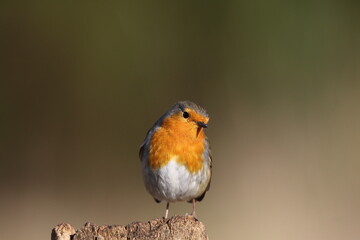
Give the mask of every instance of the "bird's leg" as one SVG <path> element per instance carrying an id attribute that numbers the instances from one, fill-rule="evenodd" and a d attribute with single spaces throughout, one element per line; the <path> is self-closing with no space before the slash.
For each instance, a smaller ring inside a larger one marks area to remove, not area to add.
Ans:
<path id="1" fill-rule="evenodd" d="M 165 216 L 165 220 L 168 216 L 169 208 L 169 202 L 167 202 L 166 207 Z"/>
<path id="2" fill-rule="evenodd" d="M 194 217 L 195 217 L 195 204 L 196 200 L 194 199 L 192 199 L 192 204 L 193 208 L 192 213 L 191 215 Z"/>

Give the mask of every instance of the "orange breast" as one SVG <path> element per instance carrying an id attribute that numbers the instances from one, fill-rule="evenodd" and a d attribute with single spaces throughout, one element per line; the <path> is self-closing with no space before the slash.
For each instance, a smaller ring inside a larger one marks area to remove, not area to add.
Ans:
<path id="1" fill-rule="evenodd" d="M 181 121 L 177 121 L 176 118 L 169 118 L 164 120 L 162 126 L 152 135 L 148 160 L 150 165 L 154 170 L 167 164 L 172 158 L 176 157 L 178 163 L 184 165 L 190 172 L 195 173 L 199 171 L 202 167 L 203 161 L 202 157 L 205 147 L 204 143 L 205 135 L 202 129 L 199 133 L 197 127 Z"/>

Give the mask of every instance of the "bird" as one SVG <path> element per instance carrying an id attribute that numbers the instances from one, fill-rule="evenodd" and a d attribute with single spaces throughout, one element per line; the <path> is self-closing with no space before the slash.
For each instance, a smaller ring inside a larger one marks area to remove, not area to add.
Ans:
<path id="1" fill-rule="evenodd" d="M 203 129 L 208 128 L 209 116 L 206 110 L 202 107 L 190 101 L 180 101 L 176 103 L 157 120 L 147 133 L 145 138 L 140 148 L 139 155 L 141 161 L 143 181 L 146 189 L 158 204 L 162 201 L 166 201 L 165 220 L 168 216 L 170 203 L 181 201 L 186 201 L 192 204 L 192 211 L 191 215 L 195 217 L 195 203 L 203 199 L 210 186 L 212 171 L 212 156 L 209 141 Z"/>

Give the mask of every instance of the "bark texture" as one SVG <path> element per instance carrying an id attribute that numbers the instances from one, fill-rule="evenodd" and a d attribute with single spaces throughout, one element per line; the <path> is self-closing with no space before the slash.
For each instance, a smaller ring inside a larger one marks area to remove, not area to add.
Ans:
<path id="1" fill-rule="evenodd" d="M 58 224 L 52 231 L 51 240 L 110 240 L 143 239 L 157 239 L 155 240 L 166 239 L 181 240 L 186 239 L 188 240 L 193 239 L 208 240 L 208 238 L 204 224 L 192 216 L 175 216 L 168 219 L 156 219 L 145 222 L 134 222 L 124 226 L 118 225 L 112 225 L 98 226 L 92 223 L 86 223 L 84 227 L 75 231 L 75 229 L 69 224 Z"/>

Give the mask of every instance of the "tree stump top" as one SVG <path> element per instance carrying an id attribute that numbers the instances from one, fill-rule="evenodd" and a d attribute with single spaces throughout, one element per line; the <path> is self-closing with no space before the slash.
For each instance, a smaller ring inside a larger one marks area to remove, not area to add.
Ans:
<path id="1" fill-rule="evenodd" d="M 120 225 L 112 225 L 98 226 L 92 223 L 86 223 L 83 228 L 76 230 L 69 224 L 65 223 L 57 225 L 52 231 L 51 240 L 106 240 L 147 239 L 171 239 L 175 240 L 186 239 L 193 239 L 208 240 L 208 238 L 204 224 L 192 216 L 174 216 L 167 219 L 156 219 L 145 222 L 134 222 L 124 226 Z"/>

